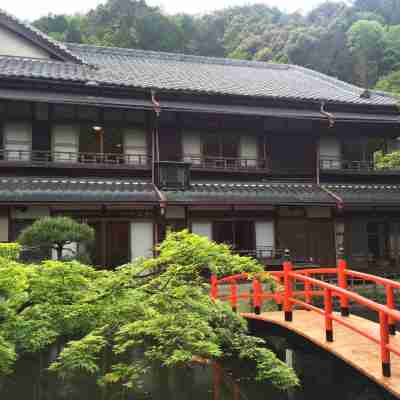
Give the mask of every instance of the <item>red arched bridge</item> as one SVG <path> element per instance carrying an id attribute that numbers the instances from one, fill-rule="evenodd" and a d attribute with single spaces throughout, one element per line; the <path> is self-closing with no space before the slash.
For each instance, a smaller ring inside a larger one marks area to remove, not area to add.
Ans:
<path id="1" fill-rule="evenodd" d="M 245 318 L 266 321 L 286 328 L 302 336 L 339 357 L 384 387 L 400 399 L 400 335 L 396 335 L 396 324 L 400 319 L 400 312 L 395 309 L 395 292 L 400 289 L 400 282 L 361 272 L 348 269 L 345 260 L 340 259 L 336 267 L 304 269 L 294 269 L 292 262 L 288 260 L 283 262 L 283 271 L 267 272 L 255 275 L 244 273 L 218 279 L 214 274 L 211 278 L 211 298 L 228 301 L 234 310 L 241 308 L 241 303 L 251 303 L 254 312 L 241 313 Z M 357 281 L 379 287 L 386 304 L 378 303 L 356 292 Z M 359 317 L 350 313 L 350 306 L 357 305 L 377 315 L 378 323 L 371 320 Z M 268 311 L 262 312 L 263 304 L 272 302 L 277 303 L 279 311 Z M 263 278 L 266 274 L 271 275 L 277 284 L 275 288 L 268 284 L 263 284 Z M 334 312 L 336 300 L 341 310 Z M 326 277 L 331 277 L 327 282 Z"/>

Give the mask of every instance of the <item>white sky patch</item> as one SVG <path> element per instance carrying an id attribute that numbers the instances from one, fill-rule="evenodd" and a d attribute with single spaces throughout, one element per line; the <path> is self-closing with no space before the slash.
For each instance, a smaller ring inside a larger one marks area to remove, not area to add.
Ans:
<path id="1" fill-rule="evenodd" d="M 302 0 L 298 1 L 294 0 L 194 0 L 147 0 L 148 4 L 154 6 L 159 6 L 167 13 L 172 14 L 182 12 L 193 14 L 199 14 L 232 6 L 261 3 L 271 6 L 275 6 L 284 11 L 288 11 L 292 12 L 297 11 L 307 12 L 317 5 L 323 2 L 323 0 Z M 105 2 L 105 0 L 69 0 L 65 1 L 59 0 L 0 0 L 0 8 L 12 14 L 20 19 L 31 21 L 50 13 L 55 14 L 66 13 L 64 14 L 84 13 L 100 4 Z"/>

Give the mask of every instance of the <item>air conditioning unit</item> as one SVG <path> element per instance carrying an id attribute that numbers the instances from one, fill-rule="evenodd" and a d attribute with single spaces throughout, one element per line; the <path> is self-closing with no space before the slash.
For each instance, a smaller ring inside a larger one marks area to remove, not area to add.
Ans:
<path id="1" fill-rule="evenodd" d="M 190 163 L 184 162 L 172 162 L 167 161 L 156 163 L 155 167 L 156 179 L 156 184 L 160 189 L 181 190 L 185 190 L 189 188 L 190 182 Z"/>

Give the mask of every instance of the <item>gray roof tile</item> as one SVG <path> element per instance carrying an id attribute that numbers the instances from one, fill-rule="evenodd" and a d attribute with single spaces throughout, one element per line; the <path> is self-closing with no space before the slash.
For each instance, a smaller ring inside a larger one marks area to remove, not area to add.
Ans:
<path id="1" fill-rule="evenodd" d="M 189 189 L 184 191 L 180 190 L 164 191 L 165 196 L 168 202 L 185 203 L 208 203 L 231 204 L 244 203 L 278 205 L 313 204 L 335 205 L 335 200 L 333 197 L 316 185 L 311 183 L 307 184 L 301 183 L 274 183 L 192 183 Z"/>
<path id="2" fill-rule="evenodd" d="M 380 184 L 324 184 L 322 186 L 332 192 L 342 200 L 345 206 L 348 205 L 373 205 L 380 206 L 385 205 L 400 206 L 400 185 Z"/>
<path id="3" fill-rule="evenodd" d="M 125 180 L 90 178 L 54 178 L 32 177 L 2 177 L 0 180 L 0 202 L 21 202 L 25 203 L 34 202 L 127 202 L 157 202 L 158 198 L 153 186 L 150 182 Z"/>

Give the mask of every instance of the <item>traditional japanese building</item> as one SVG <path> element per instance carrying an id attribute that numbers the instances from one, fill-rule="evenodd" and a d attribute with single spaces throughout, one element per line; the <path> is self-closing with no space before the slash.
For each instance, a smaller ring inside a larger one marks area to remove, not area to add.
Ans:
<path id="1" fill-rule="evenodd" d="M 268 265 L 277 264 L 283 248 L 289 248 L 297 261 L 326 265 L 334 262 L 337 248 L 343 245 L 353 268 L 400 268 L 400 170 L 378 169 L 373 156 L 378 149 L 386 152 L 400 147 L 400 117 L 396 100 L 386 94 L 366 90 L 298 66 L 181 55 L 137 50 L 59 43 L 4 12 L 0 13 L 0 241 L 13 241 L 21 230 L 37 218 L 49 215 L 68 215 L 88 223 L 96 229 L 96 244 L 91 255 L 95 264 L 113 267 L 141 256 L 151 256 L 154 244 L 162 240 L 167 229 L 187 228 L 216 241 L 230 243 L 237 252 L 257 256 Z"/>

